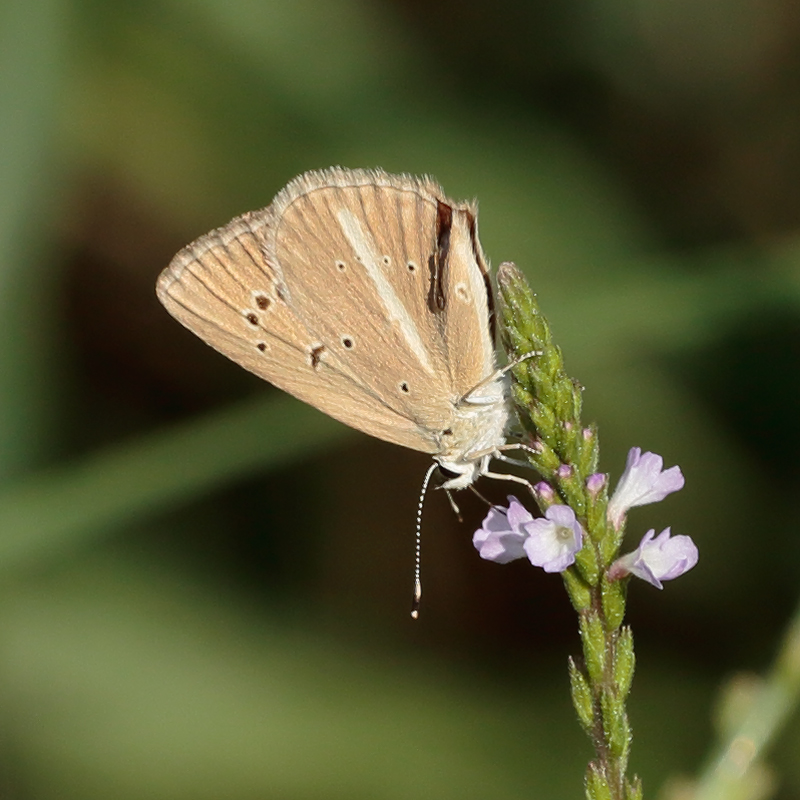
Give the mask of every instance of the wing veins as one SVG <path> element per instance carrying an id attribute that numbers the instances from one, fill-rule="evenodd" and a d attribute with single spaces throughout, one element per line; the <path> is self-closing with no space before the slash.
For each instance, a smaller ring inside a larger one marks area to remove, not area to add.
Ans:
<path id="1" fill-rule="evenodd" d="M 212 254 L 211 255 L 221 267 L 225 273 L 231 277 L 235 283 L 236 283 L 247 293 L 248 290 L 246 285 L 235 276 L 215 251 L 214 247 L 205 252 Z M 220 241 L 220 245 L 227 255 L 229 252 L 227 243 Z M 195 259 L 200 263 L 199 259 Z"/>
<path id="2" fill-rule="evenodd" d="M 251 252 L 245 243 L 246 239 L 237 237 L 242 248 L 258 271 L 262 273 L 273 283 L 275 283 L 274 279 L 263 267 Z M 249 229 L 254 239 L 256 237 L 256 233 L 251 227 Z M 226 243 L 223 248 L 227 251 L 225 252 L 230 252 Z"/>
<path id="3" fill-rule="evenodd" d="M 411 416 L 392 405 L 380 396 L 369 386 L 363 383 L 351 374 L 333 365 L 325 360 L 319 362 L 326 368 L 348 381 L 372 398 L 375 402 L 404 419 L 411 420 L 425 430 L 434 431 L 420 424 L 420 420 L 415 416 Z M 236 335 L 211 318 L 206 316 L 191 308 L 170 292 L 170 288 L 177 282 L 173 281 L 167 288 L 167 293 L 174 302 L 196 317 L 215 326 L 227 335 Z M 256 327 L 270 337 L 293 349 L 305 357 L 306 353 L 303 347 L 281 337 L 264 326 L 260 321 Z M 242 312 L 218 294 L 208 285 L 198 273 L 190 270 L 195 279 L 215 298 L 238 315 Z M 323 341 L 323 337 L 317 335 L 317 332 L 303 321 L 305 326 L 312 337 L 320 340 L 328 350 L 332 349 L 330 343 Z M 292 314 L 297 316 L 293 310 Z"/>

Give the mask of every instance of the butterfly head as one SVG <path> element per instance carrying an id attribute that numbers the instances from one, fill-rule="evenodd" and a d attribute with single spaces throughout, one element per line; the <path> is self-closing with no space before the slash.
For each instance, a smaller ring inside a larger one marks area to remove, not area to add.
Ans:
<path id="1" fill-rule="evenodd" d="M 503 391 L 503 384 L 498 379 L 495 393 L 482 396 L 474 400 L 463 401 L 456 405 L 452 426 L 441 433 L 440 452 L 434 457 L 447 479 L 442 486 L 446 489 L 460 489 L 468 487 L 481 475 L 487 472 L 490 459 L 506 441 L 506 433 L 510 418 L 509 403 Z"/>

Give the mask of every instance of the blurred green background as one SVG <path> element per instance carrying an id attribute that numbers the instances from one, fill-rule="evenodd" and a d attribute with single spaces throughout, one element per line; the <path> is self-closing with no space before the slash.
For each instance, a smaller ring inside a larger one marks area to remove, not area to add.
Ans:
<path id="1" fill-rule="evenodd" d="M 655 451 L 684 470 L 687 489 L 661 504 L 633 512 L 630 546 L 651 526 L 693 536 L 702 553 L 698 568 L 663 591 L 632 585 L 629 606 L 639 661 L 632 697 L 633 763 L 651 797 L 670 776 L 697 771 L 711 742 L 715 688 L 735 670 L 765 668 L 797 598 L 800 552 L 797 520 L 800 213 L 800 16 L 788 0 L 568 0 L 562 3 L 461 0 L 142 0 L 6 0 L 0 6 L 0 696 L 0 795 L 4 798 L 276 798 L 280 800 L 577 797 L 590 750 L 571 711 L 565 658 L 579 649 L 576 623 L 559 581 L 520 562 L 504 567 L 480 561 L 469 541 L 486 508 L 466 492 L 460 525 L 440 492 L 429 495 L 424 515 L 422 619 L 409 620 L 415 508 L 427 457 L 366 438 L 281 395 L 216 354 L 173 321 L 154 299 L 154 278 L 182 245 L 239 213 L 264 206 L 295 173 L 336 164 L 435 175 L 455 199 L 479 197 L 482 243 L 494 263 L 513 259 L 527 272 L 572 372 L 585 386 L 585 418 L 600 424 L 604 468 L 616 481 L 630 445 Z M 800 729 L 795 720 L 772 755 L 780 799 L 800 796 Z M 484 481 L 480 490 L 501 501 L 508 488 Z"/>

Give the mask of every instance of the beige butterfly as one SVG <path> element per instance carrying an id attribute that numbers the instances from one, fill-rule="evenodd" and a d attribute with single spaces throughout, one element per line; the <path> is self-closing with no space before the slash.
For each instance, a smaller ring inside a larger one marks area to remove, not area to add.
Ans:
<path id="1" fill-rule="evenodd" d="M 378 438 L 431 454 L 445 473 L 447 489 L 464 488 L 489 471 L 490 458 L 500 457 L 510 413 L 503 377 L 495 362 L 491 281 L 477 233 L 477 211 L 473 204 L 452 202 L 432 179 L 388 174 L 380 170 L 330 169 L 305 173 L 291 181 L 265 209 L 245 214 L 193 242 L 178 253 L 158 279 L 157 296 L 172 315 L 211 346 L 255 374 L 348 425 Z"/>

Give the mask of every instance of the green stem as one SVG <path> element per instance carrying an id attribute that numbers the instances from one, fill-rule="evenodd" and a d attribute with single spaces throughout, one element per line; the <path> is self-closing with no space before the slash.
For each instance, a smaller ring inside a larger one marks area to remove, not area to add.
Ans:
<path id="1" fill-rule="evenodd" d="M 764 680 L 753 693 L 748 710 L 733 729 L 726 732 L 726 738 L 717 748 L 700 775 L 693 796 L 694 800 L 742 800 L 760 795 L 766 775 L 760 757 L 795 710 L 800 699 L 800 607 L 799 605 L 785 633 L 777 658 Z"/>
<path id="2" fill-rule="evenodd" d="M 625 705 L 634 670 L 633 639 L 629 628 L 622 626 L 625 609 L 625 581 L 609 582 L 605 574 L 618 555 L 622 533 L 607 523 L 607 481 L 597 476 L 599 447 L 596 429 L 581 426 L 581 387 L 565 374 L 561 350 L 553 344 L 549 326 L 521 272 L 513 264 L 505 263 L 498 269 L 499 305 L 502 339 L 511 363 L 519 361 L 512 370 L 512 393 L 522 425 L 528 435 L 529 461 L 554 491 L 537 492 L 537 500 L 543 512 L 556 502 L 571 507 L 585 532 L 583 548 L 576 554 L 575 564 L 562 573 L 568 595 L 579 616 L 583 655 L 581 667 L 571 658 L 569 664 L 573 702 L 580 722 L 595 747 L 596 757 L 588 764 L 585 785 L 587 800 L 636 800 L 643 794 L 638 778 L 626 778 L 631 736 Z M 519 360 L 533 352 L 535 357 Z"/>

